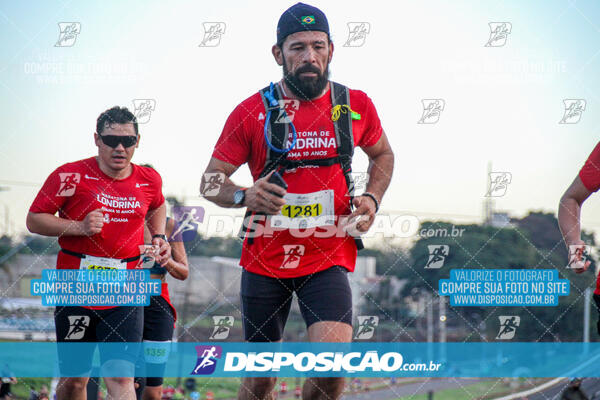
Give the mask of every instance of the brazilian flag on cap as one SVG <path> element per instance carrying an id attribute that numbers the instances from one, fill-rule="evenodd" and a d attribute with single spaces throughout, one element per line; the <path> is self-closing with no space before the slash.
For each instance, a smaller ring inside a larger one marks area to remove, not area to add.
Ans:
<path id="1" fill-rule="evenodd" d="M 302 25 L 310 25 L 315 24 L 315 17 L 312 15 L 308 15 L 306 16 L 302 16 L 301 19 Z"/>

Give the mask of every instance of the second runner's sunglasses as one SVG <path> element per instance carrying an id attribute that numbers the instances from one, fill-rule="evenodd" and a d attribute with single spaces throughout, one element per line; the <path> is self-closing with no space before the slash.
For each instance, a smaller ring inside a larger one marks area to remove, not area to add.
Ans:
<path id="1" fill-rule="evenodd" d="M 127 135 L 129 136 L 107 135 L 98 135 L 103 143 L 108 146 L 112 148 L 116 148 L 121 143 L 125 148 L 133 146 L 137 143 L 137 136 L 133 136 Z"/>

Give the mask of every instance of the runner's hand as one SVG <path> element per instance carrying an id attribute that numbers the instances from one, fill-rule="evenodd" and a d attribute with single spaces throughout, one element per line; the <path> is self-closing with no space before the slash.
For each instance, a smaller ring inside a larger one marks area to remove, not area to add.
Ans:
<path id="1" fill-rule="evenodd" d="M 158 246 L 158 252 L 157 250 L 158 255 L 156 257 L 156 262 L 160 264 L 163 268 L 171 257 L 171 247 L 169 243 L 161 238 L 156 237 L 152 239 L 152 244 Z"/>
<path id="2" fill-rule="evenodd" d="M 366 196 L 359 196 L 353 198 L 353 203 L 355 210 L 348 216 L 347 221 L 344 225 L 345 228 L 353 224 L 356 218 L 360 217 L 360 219 L 356 225 L 356 229 L 360 232 L 366 232 L 372 225 L 374 221 L 376 210 L 376 206 L 374 202 L 370 197 Z"/>
<path id="3" fill-rule="evenodd" d="M 584 263 L 583 260 L 583 254 L 585 250 L 586 245 L 584 241 L 579 240 L 569 245 L 569 265 L 571 269 L 575 272 L 579 274 L 585 272 L 589 267 L 592 261 L 588 260 Z"/>
<path id="4" fill-rule="evenodd" d="M 267 182 L 273 172 L 271 172 L 266 176 L 256 181 L 254 185 L 246 190 L 244 205 L 251 211 L 258 212 L 271 215 L 278 214 L 285 203 L 286 203 L 284 199 L 271 193 L 274 193 L 283 196 L 287 193 L 285 189 L 275 184 Z"/>
<path id="5" fill-rule="evenodd" d="M 83 232 L 85 236 L 92 236 L 101 232 L 104 222 L 103 211 L 102 207 L 98 209 L 94 210 L 87 214 L 84 219 L 81 223 Z"/>

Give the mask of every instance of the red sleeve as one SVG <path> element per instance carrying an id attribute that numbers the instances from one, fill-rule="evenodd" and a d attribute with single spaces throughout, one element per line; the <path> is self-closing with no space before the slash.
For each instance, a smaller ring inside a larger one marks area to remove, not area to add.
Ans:
<path id="1" fill-rule="evenodd" d="M 250 147 L 245 128 L 245 120 L 249 117 L 249 113 L 245 109 L 242 103 L 230 114 L 227 120 L 220 136 L 215 146 L 213 153 L 213 157 L 236 166 L 242 165 L 248 160 L 250 153 Z"/>
<path id="2" fill-rule="evenodd" d="M 579 176 L 583 184 L 589 191 L 594 192 L 598 191 L 600 188 L 600 141 L 594 149 L 588 158 L 586 162 L 580 171 Z"/>
<path id="3" fill-rule="evenodd" d="M 364 101 L 363 106 L 359 109 L 363 110 L 361 114 L 364 121 L 363 129 L 359 138 L 355 145 L 361 147 L 369 147 L 374 145 L 378 142 L 382 135 L 383 131 L 379 117 L 372 101 L 366 94 L 361 92 Z"/>
<path id="4" fill-rule="evenodd" d="M 149 209 L 151 210 L 155 209 L 159 207 L 164 203 L 165 199 L 162 190 L 162 179 L 159 173 L 152 169 L 153 175 L 153 183 L 155 187 L 154 196 L 151 203 L 150 202 Z"/>
<path id="5" fill-rule="evenodd" d="M 63 167 L 59 167 L 49 175 L 30 207 L 29 211 L 33 213 L 44 213 L 55 214 L 64 204 L 68 197 L 64 196 L 57 196 L 61 185 L 60 173 Z"/>

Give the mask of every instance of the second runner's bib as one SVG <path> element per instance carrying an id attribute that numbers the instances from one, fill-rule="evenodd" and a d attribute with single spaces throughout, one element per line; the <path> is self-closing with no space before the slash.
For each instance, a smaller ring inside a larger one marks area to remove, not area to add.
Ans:
<path id="1" fill-rule="evenodd" d="M 104 257 L 98 257 L 87 255 L 83 258 L 82 258 L 80 262 L 80 269 L 89 270 L 103 270 L 126 269 L 128 264 L 120 261 L 120 259 L 116 259 Z"/>

